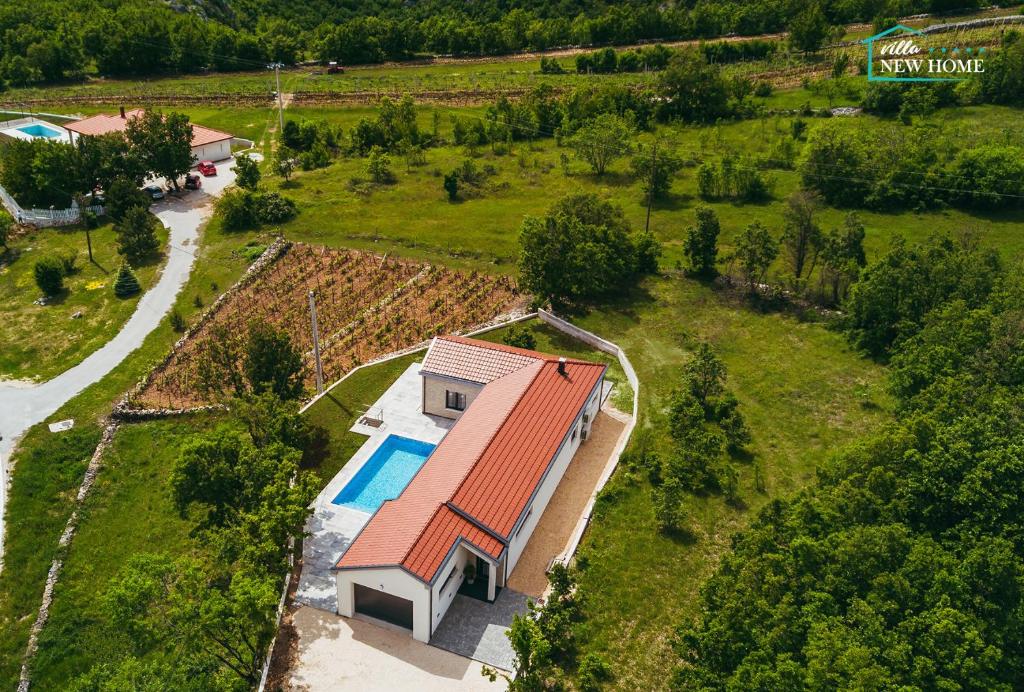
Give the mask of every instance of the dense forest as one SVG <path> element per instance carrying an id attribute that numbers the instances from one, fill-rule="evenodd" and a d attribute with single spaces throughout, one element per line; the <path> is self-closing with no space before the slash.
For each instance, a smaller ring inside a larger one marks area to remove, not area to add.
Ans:
<path id="1" fill-rule="evenodd" d="M 158 74 L 255 69 L 270 60 L 290 64 L 306 59 L 337 60 L 347 64 L 405 59 L 420 54 L 493 55 L 528 49 L 545 49 L 557 46 L 625 44 L 657 39 L 707 38 L 731 34 L 750 35 L 782 31 L 787 27 L 813 38 L 800 49 L 813 49 L 826 38 L 829 26 L 925 12 L 938 13 L 981 6 L 979 0 L 823 0 L 816 2 L 706 0 L 695 3 L 672 4 L 641 0 L 620 3 L 580 0 L 464 3 L 453 0 L 430 0 L 426 2 L 314 0 L 298 3 L 281 0 L 197 0 L 168 4 L 153 0 L 84 0 L 72 6 L 60 0 L 43 0 L 33 3 L 5 3 L 0 9 L 0 79 L 12 86 L 80 79 L 89 74 L 146 76 Z"/>

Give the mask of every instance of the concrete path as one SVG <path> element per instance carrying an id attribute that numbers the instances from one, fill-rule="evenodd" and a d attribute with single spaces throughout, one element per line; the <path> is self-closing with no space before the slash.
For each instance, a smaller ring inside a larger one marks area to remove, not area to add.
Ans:
<path id="1" fill-rule="evenodd" d="M 528 613 L 527 596 L 510 588 L 503 588 L 492 604 L 461 594 L 457 594 L 444 617 L 437 627 L 430 641 L 431 645 L 468 658 L 505 670 L 513 670 L 516 656 L 506 634 L 511 626 L 515 615 Z"/>
<path id="2" fill-rule="evenodd" d="M 481 674 L 481 664 L 464 657 L 416 641 L 405 631 L 395 631 L 357 619 L 346 618 L 309 607 L 300 607 L 291 617 L 298 641 L 280 688 L 288 691 L 325 692 L 345 691 L 362 692 L 392 692 L 396 690 L 409 690 L 417 692 L 446 692 L 450 690 L 504 690 L 503 680 L 493 684 Z"/>
<path id="3" fill-rule="evenodd" d="M 176 301 L 178 294 L 188 279 L 195 260 L 199 228 L 212 215 L 214 198 L 234 180 L 233 161 L 218 162 L 218 176 L 203 179 L 203 188 L 180 199 L 168 197 L 152 206 L 151 210 L 169 230 L 169 253 L 156 284 L 142 296 L 133 315 L 114 338 L 77 365 L 45 383 L 32 386 L 0 382 L 0 467 L 3 481 L 0 485 L 0 542 L 4 533 L 2 519 L 6 503 L 8 460 L 17 440 L 33 425 L 45 421 L 64 404 L 89 386 L 99 381 L 142 344 L 145 339 L 158 325 Z"/>

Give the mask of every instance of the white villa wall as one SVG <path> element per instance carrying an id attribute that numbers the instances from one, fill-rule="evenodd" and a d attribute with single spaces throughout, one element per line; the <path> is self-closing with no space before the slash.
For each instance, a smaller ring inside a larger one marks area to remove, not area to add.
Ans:
<path id="1" fill-rule="evenodd" d="M 203 160 L 218 161 L 230 158 L 231 154 L 231 139 L 226 139 L 220 141 L 192 148 L 192 154 L 196 163 Z"/>
<path id="2" fill-rule="evenodd" d="M 459 546 L 449 560 L 440 569 L 440 575 L 434 585 L 432 602 L 433 612 L 431 620 L 431 635 L 444 617 L 465 577 L 463 571 L 465 565 L 471 561 L 475 562 L 476 556 L 464 547 Z M 444 584 L 454 566 L 456 573 L 448 585 Z"/>
<path id="3" fill-rule="evenodd" d="M 483 387 L 482 385 L 452 378 L 446 378 L 424 373 L 423 378 L 424 385 L 423 408 L 424 413 L 452 419 L 458 419 L 463 412 L 446 408 L 446 391 L 455 391 L 466 395 L 466 409 L 470 406 Z"/>
<path id="4" fill-rule="evenodd" d="M 371 568 L 367 569 L 339 570 L 336 574 L 336 579 L 338 594 L 338 614 L 352 618 L 354 614 L 354 585 L 358 584 L 413 601 L 413 638 L 423 642 L 428 642 L 432 631 L 430 624 L 430 588 L 400 568 Z"/>
<path id="5" fill-rule="evenodd" d="M 582 441 L 583 424 L 581 415 L 567 433 L 556 457 L 527 510 L 530 514 L 510 540 L 508 550 L 507 573 L 512 573 L 545 509 Z M 590 426 L 600 402 L 600 394 L 603 383 L 603 377 L 582 411 L 590 413 Z M 573 431 L 576 431 L 576 439 L 572 440 Z"/>

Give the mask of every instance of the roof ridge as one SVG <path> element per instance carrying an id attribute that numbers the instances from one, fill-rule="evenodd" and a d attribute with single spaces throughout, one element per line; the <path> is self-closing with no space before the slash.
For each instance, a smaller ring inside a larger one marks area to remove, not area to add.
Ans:
<path id="1" fill-rule="evenodd" d="M 531 388 L 543 369 L 542 364 L 518 394 L 514 403 L 509 407 L 508 412 L 503 418 L 501 424 L 497 425 L 490 434 L 480 453 L 463 475 L 455 489 L 445 501 L 445 504 L 453 501 L 482 457 L 490 447 L 495 438 Z M 528 366 L 524 367 L 491 381 L 493 383 L 520 372 Z M 472 517 L 473 523 L 478 525 L 482 524 L 478 518 Z M 463 510 L 464 515 L 468 518 L 472 516 Z M 491 384 L 489 382 L 484 389 Z"/>

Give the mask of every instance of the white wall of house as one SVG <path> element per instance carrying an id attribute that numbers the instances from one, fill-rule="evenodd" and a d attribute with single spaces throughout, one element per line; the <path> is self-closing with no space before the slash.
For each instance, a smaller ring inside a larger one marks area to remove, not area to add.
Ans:
<path id="1" fill-rule="evenodd" d="M 205 160 L 216 161 L 227 159 L 231 157 L 231 139 L 227 139 L 192 148 L 192 153 L 195 163 Z"/>
<path id="2" fill-rule="evenodd" d="M 338 594 L 338 614 L 351 618 L 355 613 L 354 585 L 358 584 L 406 599 L 413 602 L 413 638 L 427 643 L 433 630 L 431 626 L 430 601 L 431 594 L 428 586 L 400 568 L 374 568 L 347 570 L 340 570 L 335 574 Z"/>
<path id="3" fill-rule="evenodd" d="M 510 539 L 508 549 L 508 573 L 511 573 L 522 554 L 532 533 L 582 441 L 584 424 L 581 415 L 568 432 L 553 462 L 527 510 L 528 514 L 526 518 Z M 589 412 L 588 430 L 600 403 L 601 382 L 599 383 L 584 408 L 584 413 Z"/>
<path id="4" fill-rule="evenodd" d="M 463 572 L 465 565 L 476 560 L 476 556 L 463 545 L 459 545 L 447 563 L 440 568 L 440 575 L 434 584 L 432 603 L 433 611 L 431 619 L 431 634 L 441 622 L 465 578 Z"/>
<path id="5" fill-rule="evenodd" d="M 425 413 L 452 419 L 458 419 L 465 410 L 454 410 L 447 407 L 447 397 L 446 392 L 450 391 L 464 394 L 466 398 L 466 409 L 470 406 L 483 387 L 483 385 L 461 380 L 423 373 L 423 409 Z"/>

